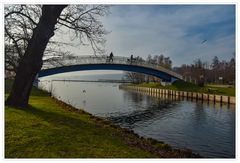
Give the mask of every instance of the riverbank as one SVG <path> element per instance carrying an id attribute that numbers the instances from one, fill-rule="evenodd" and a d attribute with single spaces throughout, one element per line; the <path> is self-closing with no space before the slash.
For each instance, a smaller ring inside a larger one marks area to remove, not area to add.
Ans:
<path id="1" fill-rule="evenodd" d="M 132 90 L 138 92 L 145 93 L 143 92 L 150 94 L 148 95 L 159 97 L 164 96 L 173 98 L 178 99 L 182 99 L 184 98 L 193 100 L 192 99 L 210 102 L 211 100 L 215 105 L 215 103 L 226 104 L 234 104 L 234 106 L 236 102 L 236 98 L 233 96 L 227 96 L 212 94 L 203 93 L 197 92 L 179 91 L 171 89 L 164 89 L 158 88 L 144 87 L 132 85 L 120 85 L 119 88 L 121 89 Z"/>
<path id="2" fill-rule="evenodd" d="M 181 158 L 199 157 L 199 155 L 195 155 L 189 150 L 179 150 L 171 148 L 170 146 L 152 139 L 148 139 L 141 137 L 126 129 L 121 128 L 104 119 L 98 118 L 81 110 L 76 109 L 71 106 L 50 97 L 48 93 L 39 90 L 35 88 L 32 91 L 30 98 L 30 104 L 28 108 L 17 108 L 5 106 L 5 158 Z M 7 97 L 11 86 L 11 81 L 5 81 L 5 97 Z"/>
<path id="3" fill-rule="evenodd" d="M 130 84 L 130 86 L 144 87 L 153 88 L 166 89 L 178 91 L 194 92 L 210 94 L 213 94 L 227 96 L 235 96 L 235 88 L 230 86 L 226 87 L 215 85 L 207 85 L 203 87 L 201 87 L 197 85 L 191 83 L 178 80 L 169 85 L 164 86 L 159 83 L 148 83 L 134 84 Z"/>

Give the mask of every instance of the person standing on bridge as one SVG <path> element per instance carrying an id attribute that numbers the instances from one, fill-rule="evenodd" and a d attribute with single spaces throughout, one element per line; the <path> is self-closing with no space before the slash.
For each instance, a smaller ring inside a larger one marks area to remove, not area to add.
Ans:
<path id="1" fill-rule="evenodd" d="M 112 61 L 113 63 L 113 53 L 111 52 L 109 57 L 109 61 Z"/>
<path id="2" fill-rule="evenodd" d="M 131 55 L 130 60 L 131 65 L 133 60 L 133 55 Z"/>

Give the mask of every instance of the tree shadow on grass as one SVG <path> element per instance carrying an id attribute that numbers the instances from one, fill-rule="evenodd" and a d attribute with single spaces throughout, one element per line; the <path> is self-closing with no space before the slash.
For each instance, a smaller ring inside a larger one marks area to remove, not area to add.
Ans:
<path id="1" fill-rule="evenodd" d="M 67 114 L 68 111 L 67 110 L 63 110 L 61 115 L 61 111 L 57 111 L 58 108 L 56 108 L 56 112 L 55 112 L 50 109 L 49 111 L 37 108 L 31 105 L 29 105 L 28 108 L 24 109 L 21 109 L 28 113 L 38 117 L 44 120 L 45 121 L 50 123 L 54 125 L 59 125 L 63 124 L 69 126 L 67 127 L 75 128 L 77 126 L 82 126 L 80 127 L 87 126 L 91 123 L 89 123 L 85 122 L 80 119 L 74 117 L 70 115 L 68 116 L 63 114 Z M 59 105 L 59 110 L 61 110 L 60 106 Z M 80 114 L 79 116 L 81 116 Z M 67 113 L 64 113 L 65 112 Z"/>
<path id="2" fill-rule="evenodd" d="M 56 108 L 55 110 L 51 109 L 47 110 L 46 108 L 37 108 L 30 105 L 29 107 L 21 110 L 27 113 L 25 121 L 23 124 L 24 136 L 23 138 L 28 139 L 22 144 L 18 144 L 18 142 L 11 144 L 13 152 L 8 152 L 7 158 L 94 158 L 98 157 L 105 158 L 117 158 L 132 157 L 136 156 L 141 157 L 141 155 L 136 154 L 130 155 L 126 153 L 132 152 L 135 148 L 154 153 L 158 156 L 172 157 L 177 154 L 175 157 L 183 156 L 184 157 L 192 157 L 191 151 L 183 155 L 181 152 L 172 153 L 172 151 L 166 151 L 152 146 L 152 145 L 143 143 L 141 139 L 135 139 L 138 137 L 131 138 L 127 136 L 129 132 L 122 133 L 125 138 L 124 140 L 131 148 L 126 148 L 119 144 L 116 140 L 118 136 L 112 133 L 110 129 L 104 129 L 101 127 L 101 123 L 94 123 L 89 119 L 85 117 L 83 121 L 74 114 L 78 114 L 79 113 L 74 113 Z M 32 125 L 26 125 L 27 120 L 29 115 L 29 122 Z M 81 116 L 89 116 L 87 115 L 83 115 L 79 114 Z M 32 117 L 39 117 L 36 119 Z"/>
<path id="3" fill-rule="evenodd" d="M 23 127 L 25 136 L 31 140 L 24 143 L 20 149 L 17 142 L 13 145 L 12 145 L 15 151 L 19 152 L 19 155 L 14 155 L 14 152 L 7 156 L 9 158 L 94 158 L 98 157 L 104 158 L 131 157 L 135 157 L 125 153 L 125 150 L 135 150 L 131 148 L 127 149 L 124 144 L 119 144 L 118 136 L 112 133 L 111 129 L 101 127 L 101 123 L 93 123 L 89 116 L 89 123 L 87 116 L 91 115 L 83 115 L 79 114 L 79 116 L 84 116 L 84 120 L 81 120 L 82 117 L 78 118 L 75 114 L 79 113 L 73 113 L 66 110 L 61 111 L 61 108 L 55 110 L 45 110 L 41 108 L 37 108 L 31 105 L 27 108 L 23 109 L 18 108 L 28 114 L 24 116 L 29 116 L 29 122 L 32 125 L 27 125 Z M 31 117 L 39 117 L 36 119 Z M 34 137 L 32 139 L 28 137 Z M 24 121 L 23 125 L 26 123 Z"/>
<path id="4" fill-rule="evenodd" d="M 23 126 L 23 133 L 21 139 L 25 140 L 23 144 L 17 142 L 13 145 L 9 146 L 9 149 L 15 149 L 19 154 L 12 153 L 6 157 L 13 158 L 68 158 L 91 157 L 91 153 L 87 153 L 89 149 L 100 148 L 97 141 L 98 137 L 98 133 L 102 133 L 102 130 L 98 128 L 100 127 L 90 122 L 84 121 L 79 118 L 75 117 L 70 114 L 69 116 L 65 113 L 59 112 L 58 110 L 54 111 L 50 110 L 50 111 L 35 107 L 30 105 L 28 108 L 16 108 L 26 113 L 25 115 L 26 117 L 23 123 L 21 122 Z M 102 136 L 99 137 L 99 142 L 101 142 Z M 85 155 L 79 154 L 80 153 L 85 153 Z M 29 115 L 29 120 L 27 117 Z"/>

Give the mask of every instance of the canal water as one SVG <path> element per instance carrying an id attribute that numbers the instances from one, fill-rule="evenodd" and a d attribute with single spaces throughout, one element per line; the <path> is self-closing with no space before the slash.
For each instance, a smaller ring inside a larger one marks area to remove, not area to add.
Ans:
<path id="1" fill-rule="evenodd" d="M 167 143 L 176 148 L 187 148 L 205 157 L 212 158 L 235 158 L 235 105 L 223 105 L 210 103 L 199 101 L 191 101 L 184 99 L 176 99 L 158 96 L 159 97 L 153 97 L 147 94 L 128 91 L 119 89 L 119 83 L 85 82 L 55 81 L 51 82 L 47 81 L 43 81 L 38 85 L 43 89 L 51 91 L 53 96 L 60 100 L 82 109 L 97 116 L 106 118 L 118 125 L 132 130 L 139 135 L 156 139 Z"/>

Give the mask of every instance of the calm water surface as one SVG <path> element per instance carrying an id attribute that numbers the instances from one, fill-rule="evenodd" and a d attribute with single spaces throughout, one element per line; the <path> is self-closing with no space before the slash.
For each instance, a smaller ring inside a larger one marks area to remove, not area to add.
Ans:
<path id="1" fill-rule="evenodd" d="M 40 82 L 42 88 L 52 91 L 53 96 L 78 108 L 80 108 L 99 117 L 104 117 L 125 128 L 131 129 L 136 133 L 145 137 L 150 137 L 169 144 L 176 148 L 188 148 L 200 154 L 205 157 L 217 158 L 221 158 L 225 157 L 230 158 L 235 158 L 235 106 L 232 106 L 201 102 L 175 99 L 171 99 L 166 97 L 153 97 L 143 93 L 137 93 L 119 89 L 119 84 L 111 83 L 89 82 L 73 82 L 53 81 L 51 85 L 49 82 Z"/>

